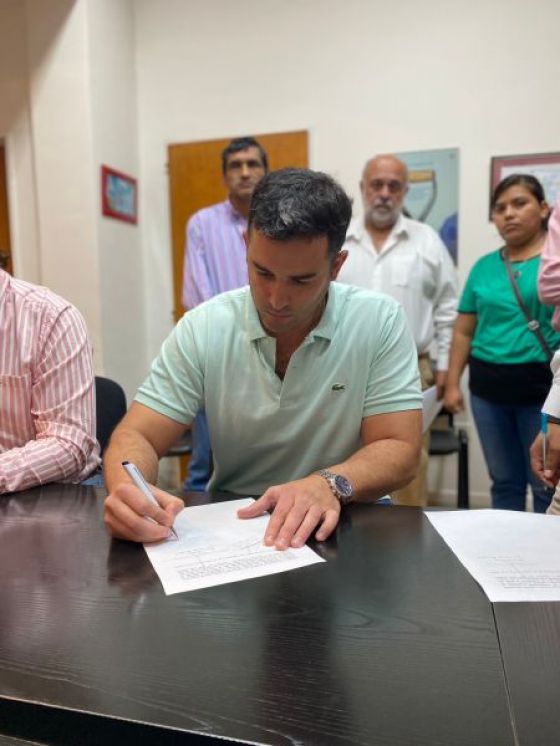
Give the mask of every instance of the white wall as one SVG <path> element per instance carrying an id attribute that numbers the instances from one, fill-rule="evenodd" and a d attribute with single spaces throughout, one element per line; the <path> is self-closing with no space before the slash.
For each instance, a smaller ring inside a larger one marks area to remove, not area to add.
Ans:
<path id="1" fill-rule="evenodd" d="M 16 270 L 33 282 L 40 282 L 40 261 L 37 234 L 34 164 L 31 144 L 31 122 L 28 95 L 27 33 L 25 7 L 21 0 L 0 0 L 0 137 L 6 144 L 9 198 L 11 209 L 11 224 L 12 254 Z"/>
<path id="2" fill-rule="evenodd" d="M 100 321 L 99 267 L 94 206 L 96 185 L 94 180 L 87 50 L 87 30 L 84 3 L 71 0 L 50 0 L 49 4 L 38 0 L 26 0 L 27 42 L 29 73 L 29 91 L 32 125 L 32 145 L 34 156 L 40 257 L 41 282 L 75 304 L 85 316 L 93 343 L 96 365 L 102 367 L 103 348 Z"/>
<path id="3" fill-rule="evenodd" d="M 498 244 L 497 236 L 487 221 L 489 166 L 491 155 L 552 151 L 559 150 L 560 97 L 557 84 L 560 4 L 555 0 L 530 4 L 522 0 L 475 0 L 451 3 L 441 0 L 379 2 L 375 0 L 243 0 L 168 0 L 164 3 L 136 0 L 137 64 L 143 211 L 145 216 L 144 253 L 152 270 L 148 300 L 148 348 L 154 355 L 171 322 L 172 304 L 168 191 L 165 167 L 166 144 L 255 132 L 310 129 L 311 165 L 336 175 L 357 200 L 359 174 L 366 159 L 374 153 L 458 146 L 461 150 L 460 203 L 460 274 L 462 281 L 476 258 Z M 471 473 L 473 493 L 487 494 L 488 484 L 479 451 L 474 450 Z M 442 486 L 454 494 L 455 465 L 447 458 Z"/>
<path id="4" fill-rule="evenodd" d="M 85 316 L 94 348 L 95 371 L 121 381 L 130 399 L 146 373 L 147 363 L 144 324 L 144 277 L 139 227 L 102 217 L 100 209 L 100 164 L 105 163 L 136 177 L 139 169 L 137 126 L 133 0 L 0 0 L 0 135 L 7 143 L 12 238 L 15 275 L 45 285 L 72 301 Z"/>
<path id="5" fill-rule="evenodd" d="M 101 308 L 101 323 L 105 374 L 124 385 L 129 401 L 146 375 L 148 362 L 146 351 L 144 281 L 144 265 L 140 239 L 145 216 L 140 214 L 138 226 L 102 216 L 99 183 L 99 165 L 104 164 L 137 178 L 139 174 L 133 3 L 129 0 L 87 0 L 88 53 L 93 152 L 93 177 L 96 185 L 94 212 L 96 220 Z"/>

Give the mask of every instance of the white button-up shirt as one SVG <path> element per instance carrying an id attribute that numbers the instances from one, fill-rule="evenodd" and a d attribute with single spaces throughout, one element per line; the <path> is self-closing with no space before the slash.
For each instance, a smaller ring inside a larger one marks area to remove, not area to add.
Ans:
<path id="1" fill-rule="evenodd" d="M 377 251 L 365 227 L 363 218 L 355 219 L 351 222 L 344 247 L 349 253 L 337 279 L 341 282 L 355 285 L 391 295 L 403 306 L 419 355 L 427 353 L 435 341 L 437 370 L 447 370 L 452 331 L 457 314 L 458 292 L 456 271 L 446 248 L 436 232 L 429 226 L 401 215 L 381 249 Z"/>

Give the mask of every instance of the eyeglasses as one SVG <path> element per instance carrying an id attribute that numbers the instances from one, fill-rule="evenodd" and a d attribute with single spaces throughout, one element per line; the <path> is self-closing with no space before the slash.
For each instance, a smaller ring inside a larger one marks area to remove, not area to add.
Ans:
<path id="1" fill-rule="evenodd" d="M 403 191 L 404 187 L 403 183 L 397 180 L 387 180 L 375 179 L 368 183 L 368 188 L 374 192 L 378 192 L 382 191 L 384 187 L 387 187 L 389 192 L 392 194 L 398 194 Z"/>

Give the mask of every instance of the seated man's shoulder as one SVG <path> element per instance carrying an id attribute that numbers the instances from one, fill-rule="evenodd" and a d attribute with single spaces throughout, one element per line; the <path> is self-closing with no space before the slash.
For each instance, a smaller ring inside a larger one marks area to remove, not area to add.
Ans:
<path id="1" fill-rule="evenodd" d="M 247 300 L 250 296 L 250 291 L 248 287 L 243 287 L 221 293 L 198 305 L 194 308 L 188 311 L 182 318 L 191 322 L 198 322 L 203 319 L 208 319 L 215 323 L 220 321 L 224 321 L 229 318 L 236 318 L 245 311 Z"/>
<path id="2" fill-rule="evenodd" d="M 336 327 L 336 338 L 339 344 L 348 349 L 353 347 L 360 350 L 363 355 L 375 354 L 378 350 L 382 349 L 387 340 L 401 335 L 406 327 L 406 322 L 403 309 L 399 302 L 389 295 L 353 286 L 343 286 L 345 289 L 340 304 Z M 407 338 L 401 342 L 405 347 L 413 342 Z"/>
<path id="3" fill-rule="evenodd" d="M 340 300 L 347 306 L 349 310 L 358 310 L 363 307 L 372 309 L 389 310 L 399 308 L 400 304 L 392 297 L 384 293 L 357 286 L 344 283 L 335 283 L 335 288 Z"/>
<path id="4" fill-rule="evenodd" d="M 252 314 L 248 306 L 250 292 L 248 288 L 239 288 L 213 297 L 185 313 L 178 322 L 171 334 L 180 344 L 190 344 L 189 340 L 194 342 L 201 349 L 209 349 L 209 344 L 215 351 L 219 348 L 223 350 L 228 345 L 235 345 L 243 337 Z"/>
<path id="5" fill-rule="evenodd" d="M 10 285 L 11 290 L 17 301 L 29 307 L 33 307 L 43 312 L 50 312 L 57 314 L 66 309 L 71 309 L 77 313 L 79 313 L 71 303 L 61 296 L 44 286 L 33 284 L 23 280 L 12 278 Z"/>

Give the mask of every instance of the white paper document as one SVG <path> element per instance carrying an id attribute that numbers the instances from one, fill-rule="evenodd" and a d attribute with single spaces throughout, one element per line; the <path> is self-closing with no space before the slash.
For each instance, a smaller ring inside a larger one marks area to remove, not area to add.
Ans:
<path id="1" fill-rule="evenodd" d="M 325 561 L 307 546 L 281 551 L 263 545 L 265 529 L 270 518 L 269 514 L 253 519 L 237 519 L 237 510 L 252 503 L 252 499 L 247 498 L 186 508 L 177 516 L 174 525 L 179 540 L 172 539 L 156 544 L 144 544 L 145 550 L 168 595 L 286 571 Z"/>
<path id="2" fill-rule="evenodd" d="M 437 399 L 437 390 L 436 386 L 433 386 L 422 392 L 422 405 L 423 425 L 422 429 L 424 434 L 428 430 L 441 409 L 442 405 L 442 401 Z"/>
<path id="3" fill-rule="evenodd" d="M 426 511 L 426 516 L 465 567 L 482 587 L 491 602 L 545 601 L 560 601 L 560 517 L 522 512 L 497 510 L 472 510 L 468 511 Z"/>

